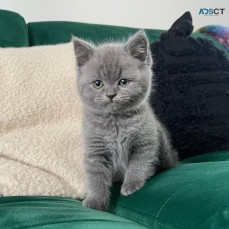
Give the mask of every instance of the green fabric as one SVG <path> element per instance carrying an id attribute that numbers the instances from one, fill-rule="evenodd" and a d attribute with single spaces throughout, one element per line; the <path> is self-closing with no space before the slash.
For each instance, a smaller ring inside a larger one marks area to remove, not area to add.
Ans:
<path id="1" fill-rule="evenodd" d="M 188 158 L 182 161 L 182 163 L 197 163 L 208 162 L 212 162 L 217 161 L 215 162 L 225 161 L 229 161 L 229 151 L 218 151 L 220 152 L 215 152 L 199 155 Z"/>
<path id="2" fill-rule="evenodd" d="M 205 154 L 191 158 L 181 163 L 175 168 L 161 173 L 149 180 L 143 189 L 130 196 L 126 197 L 120 195 L 118 186 L 114 187 L 112 201 L 111 212 L 120 216 L 142 224 L 149 228 L 167 228 L 198 229 L 221 228 L 229 228 L 229 151 L 227 152 L 221 152 Z"/>
<path id="3" fill-rule="evenodd" d="M 117 216 L 111 214 L 90 209 L 83 208 L 80 201 L 75 200 L 67 198 L 49 197 L 0 197 L 0 229 L 22 229 L 27 228 L 40 229 L 64 229 L 62 228 L 71 229 L 84 229 L 88 228 L 99 229 L 142 229 L 146 228 L 142 226 Z"/>
<path id="4" fill-rule="evenodd" d="M 116 41 L 125 38 L 138 31 L 138 28 L 131 28 L 125 27 L 104 25 L 90 24 L 74 22 L 60 22 L 54 21 L 56 22 L 39 22 L 29 23 L 28 26 L 29 36 L 29 40 L 30 46 L 43 45 L 56 44 L 61 43 L 65 43 L 70 41 L 72 35 L 98 43 L 106 41 L 112 41 L 110 40 Z M 205 34 L 199 33 L 193 33 L 192 36 L 196 38 L 200 37 L 209 39 L 214 42 L 217 47 L 223 50 L 229 55 L 229 51 L 226 50 L 223 45 L 219 42 L 213 37 Z M 160 39 L 160 37 L 164 30 L 145 29 L 146 32 L 149 38 L 150 42 L 152 42 Z"/>
<path id="5" fill-rule="evenodd" d="M 30 46 L 50 44 L 64 43 L 70 41 L 72 35 L 77 36 L 81 38 L 90 40 L 96 43 L 99 42 L 122 39 L 123 37 L 127 37 L 132 34 L 139 30 L 135 28 L 120 27 L 118 26 L 112 26 L 91 24 L 72 22 L 36 22 L 34 23 L 29 23 L 28 26 L 30 42 Z M 146 30 L 146 31 L 151 42 L 152 41 L 159 39 L 162 32 L 162 30 Z"/>
<path id="6" fill-rule="evenodd" d="M 0 10 L 0 32 L 1 30 L 0 37 L 0 47 L 24 47 L 28 46 L 29 42 L 28 41 L 28 33 L 27 26 L 24 21 L 23 17 L 16 13 L 4 10 Z"/>

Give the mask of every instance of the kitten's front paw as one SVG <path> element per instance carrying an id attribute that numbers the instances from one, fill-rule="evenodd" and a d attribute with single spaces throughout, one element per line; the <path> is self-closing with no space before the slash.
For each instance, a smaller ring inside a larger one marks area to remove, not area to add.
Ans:
<path id="1" fill-rule="evenodd" d="M 142 187 L 144 186 L 145 181 L 139 180 L 135 180 L 131 181 L 125 182 L 122 184 L 121 190 L 121 194 L 125 196 L 130 195 L 141 188 Z"/>
<path id="2" fill-rule="evenodd" d="M 98 198 L 87 198 L 83 200 L 83 206 L 87 208 L 90 208 L 102 211 L 106 211 L 108 208 L 109 204 L 109 200 L 105 200 L 104 198 L 99 199 L 101 198 L 96 199 Z"/>

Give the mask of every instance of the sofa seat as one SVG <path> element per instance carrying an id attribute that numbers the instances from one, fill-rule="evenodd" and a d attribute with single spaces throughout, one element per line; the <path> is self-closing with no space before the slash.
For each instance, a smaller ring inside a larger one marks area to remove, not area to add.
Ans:
<path id="1" fill-rule="evenodd" d="M 130 221 L 126 219 L 107 213 L 89 209 L 82 207 L 82 203 L 78 200 L 68 198 L 52 197 L 25 197 L 4 197 L 0 198 L 0 229 L 20 229 L 24 228 L 29 229 L 64 229 L 62 228 L 71 229 L 83 229 L 87 228 L 102 229 L 127 229 L 131 228 L 136 229 L 144 229 L 145 227 L 138 224 Z"/>
<path id="2" fill-rule="evenodd" d="M 132 195 L 126 197 L 120 195 L 120 185 L 115 185 L 112 189 L 112 197 L 110 211 L 111 214 L 82 207 L 81 201 L 67 198 L 55 197 L 4 197 L 0 198 L 0 228 L 40 228 L 44 229 L 63 228 L 129 228 L 167 228 L 194 229 L 227 228 L 229 224 L 229 181 L 228 177 L 229 171 L 229 151 L 224 151 L 205 154 L 189 158 L 181 162 L 176 168 L 162 172 L 150 179 L 142 189 Z"/>
<path id="3" fill-rule="evenodd" d="M 149 180 L 143 189 L 130 196 L 126 197 L 119 195 L 119 188 L 115 187 L 113 191 L 113 198 L 111 211 L 116 214 L 142 224 L 149 228 L 181 228 L 185 229 L 194 228 L 228 228 L 229 222 L 229 181 L 228 177 L 229 171 L 229 151 L 221 152 L 209 153 L 197 156 L 191 157 L 183 161 L 174 169 L 168 170 L 161 173 Z"/>

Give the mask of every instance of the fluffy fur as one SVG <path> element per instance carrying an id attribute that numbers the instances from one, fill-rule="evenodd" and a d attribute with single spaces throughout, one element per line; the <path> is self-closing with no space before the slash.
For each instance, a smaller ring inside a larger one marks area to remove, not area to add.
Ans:
<path id="1" fill-rule="evenodd" d="M 177 159 L 177 155 L 171 146 L 167 132 L 155 116 L 153 111 L 148 104 L 148 100 L 151 89 L 152 74 L 151 69 L 152 61 L 150 53 L 148 41 L 144 31 L 140 31 L 128 40 L 126 44 L 120 43 L 110 43 L 101 45 L 96 47 L 88 42 L 81 40 L 77 38 L 73 38 L 74 47 L 78 65 L 78 87 L 80 95 L 84 105 L 84 128 L 86 179 L 86 197 L 83 203 L 84 207 L 94 208 L 100 210 L 106 210 L 109 205 L 109 188 L 113 182 L 123 182 L 121 189 L 122 195 L 129 195 L 141 188 L 149 177 L 154 175 L 159 168 L 170 168 L 175 166 Z"/>

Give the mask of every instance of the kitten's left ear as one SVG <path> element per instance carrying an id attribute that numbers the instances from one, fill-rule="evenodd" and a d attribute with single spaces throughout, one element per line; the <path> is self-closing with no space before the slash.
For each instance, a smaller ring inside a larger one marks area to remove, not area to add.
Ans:
<path id="1" fill-rule="evenodd" d="M 128 40 L 125 46 L 125 50 L 131 54 L 132 56 L 141 61 L 144 62 L 144 61 L 149 59 L 148 57 L 150 56 L 149 43 L 146 35 L 144 31 L 145 30 L 141 30 L 138 32 Z"/>
<path id="2" fill-rule="evenodd" d="M 94 51 L 94 46 L 90 44 L 90 43 L 76 37 L 72 36 L 72 40 L 74 47 L 74 49 L 77 60 L 78 67 L 81 67 L 86 64 L 86 63 L 90 58 L 93 55 Z"/>

